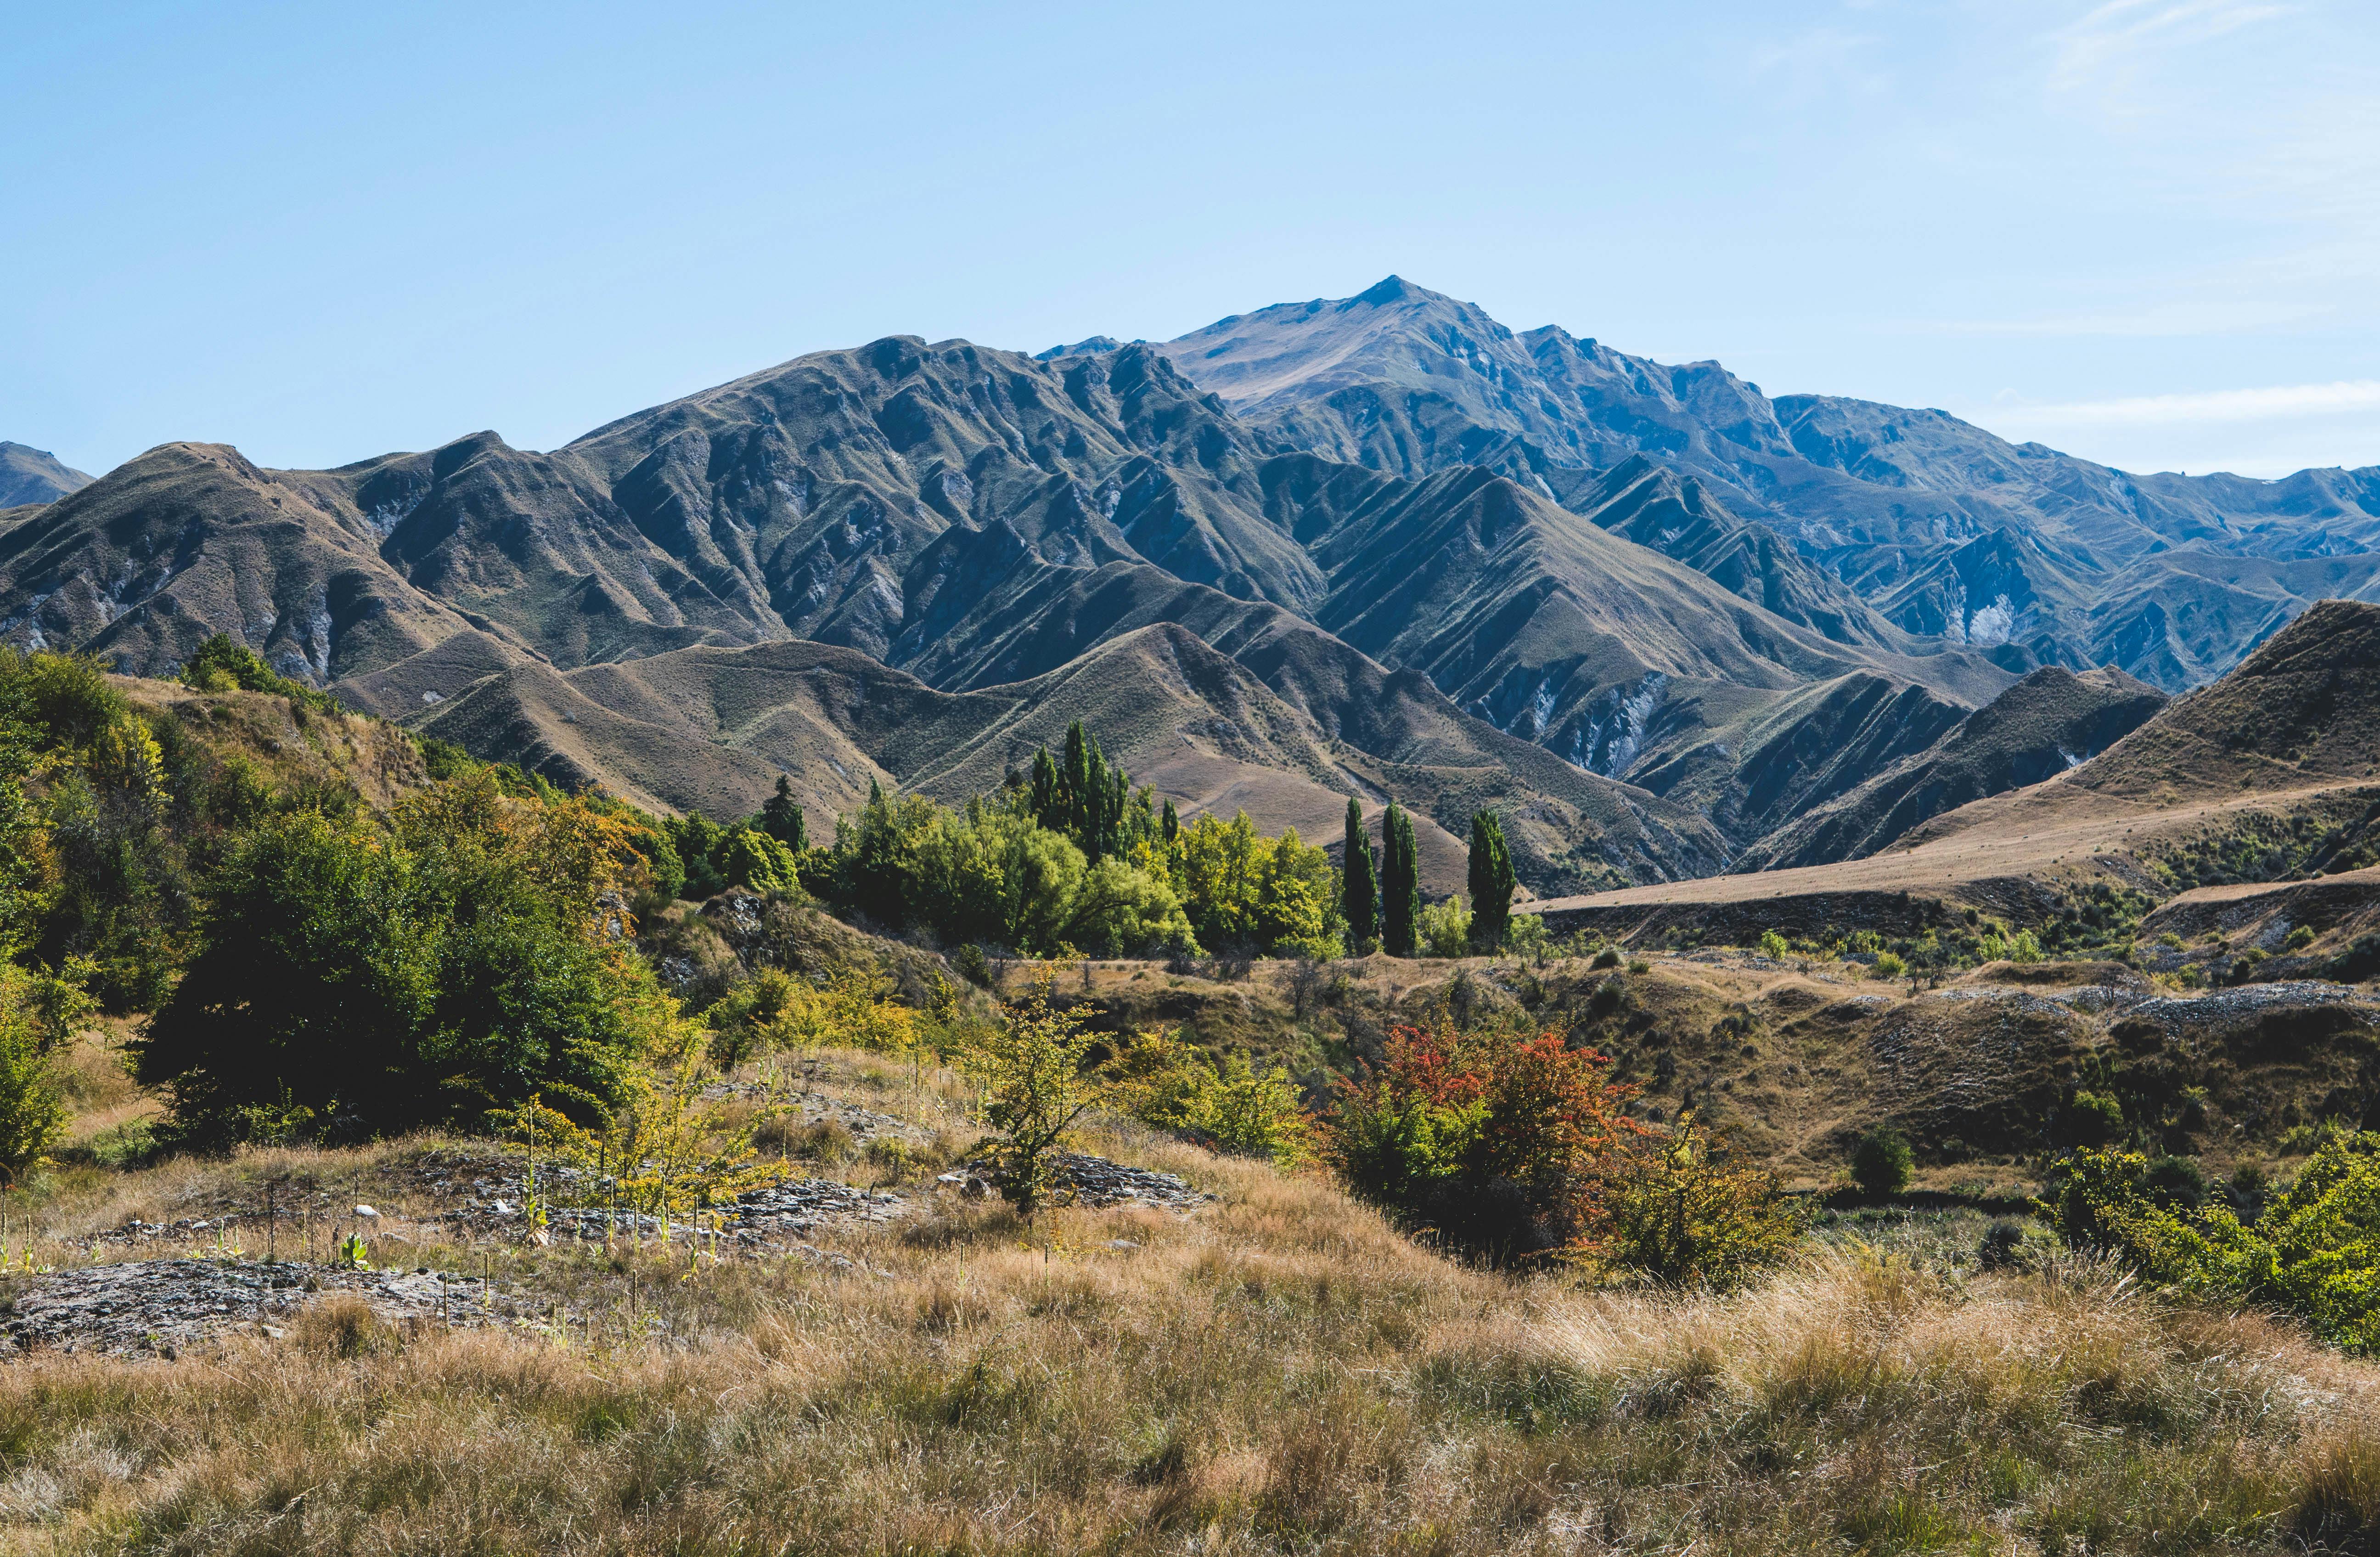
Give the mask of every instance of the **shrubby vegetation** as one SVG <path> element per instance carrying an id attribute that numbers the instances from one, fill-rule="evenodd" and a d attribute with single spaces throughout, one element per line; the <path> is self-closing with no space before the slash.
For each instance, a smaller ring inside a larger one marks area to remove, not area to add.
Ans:
<path id="1" fill-rule="evenodd" d="M 1286 1169 L 1307 1160 L 1312 1125 L 1301 1104 L 1299 1089 L 1283 1065 L 1257 1069 L 1244 1054 L 1231 1054 L 1220 1062 L 1175 1035 L 1148 1031 L 1122 1052 L 1113 1063 L 1113 1105 L 1134 1117 L 1222 1152 L 1265 1158 Z"/>
<path id="2" fill-rule="evenodd" d="M 48 1150 L 55 1132 L 49 1059 L 94 1010 L 132 1016 L 155 1009 L 199 943 L 204 886 L 246 833 L 300 810 L 326 817 L 349 817 L 360 803 L 352 785 L 316 783 L 273 785 L 244 757 L 215 754 L 169 712 L 136 710 L 87 658 L 0 650 L 0 980 L 6 1055 L 0 1058 L 0 1166 L 13 1173 Z M 252 654 L 219 639 L 193 665 L 198 681 L 289 695 Z M 316 694 L 290 698 L 290 715 L 300 724 L 336 707 Z"/>
<path id="3" fill-rule="evenodd" d="M 506 797 L 485 771 L 447 780 L 406 799 L 386 821 L 301 810 L 263 822 L 235 844 L 211 884 L 202 946 L 137 1047 L 139 1079 L 168 1093 L 181 1137 L 204 1145 L 242 1138 L 363 1135 L 466 1122 L 541 1094 L 593 1115 L 621 1099 L 627 1066 L 671 1019 L 668 1003 L 628 938 L 624 900 L 646 883 L 651 832 L 584 800 L 551 804 Z"/>
<path id="4" fill-rule="evenodd" d="M 249 691 L 280 697 L 316 713 L 332 714 L 341 712 L 336 699 L 329 693 L 277 674 L 251 650 L 225 634 L 216 634 L 202 642 L 178 675 L 183 684 L 199 692 Z"/>
<path id="5" fill-rule="evenodd" d="M 1456 1247 L 1497 1262 L 1554 1255 L 1613 1274 L 1679 1284 L 1737 1285 L 1780 1259 L 1800 1235 L 1800 1219 L 1773 1176 L 1736 1159 L 1688 1115 L 1666 1131 L 1631 1118 L 1622 1107 L 1635 1089 L 1611 1080 L 1612 1062 L 1600 1052 L 1506 1021 L 1464 1028 L 1443 1010 L 1430 1026 L 1395 1028 L 1378 1066 L 1342 1087 L 1334 1110 L 1320 1122 L 1319 1153 L 1351 1188 Z"/>
<path id="6" fill-rule="evenodd" d="M 1937 979 L 1993 962 L 2036 963 L 2054 955 L 2069 958 L 2098 955 L 2131 956 L 2132 931 L 2148 904 L 2145 898 L 2103 887 L 2070 901 L 2043 930 L 2015 929 L 1970 910 L 1961 923 L 1933 927 L 1917 936 L 1888 937 L 1868 930 L 1796 940 L 1773 928 L 1763 932 L 1756 949 L 1775 961 L 1796 955 L 1831 960 L 1848 957 L 1864 961 L 1877 979 Z M 1674 943 L 1687 945 L 1699 943 L 1688 937 Z"/>
<path id="7" fill-rule="evenodd" d="M 1872 1198 L 1884 1199 L 1900 1194 L 1908 1185 L 1913 1162 L 1912 1150 L 1907 1138 L 1897 1129 L 1882 1124 L 1864 1132 L 1852 1150 L 1851 1167 L 1852 1177 L 1862 1193 Z"/>
<path id="8" fill-rule="evenodd" d="M 2380 1133 L 2362 1132 L 2328 1137 L 2313 1153 L 2293 1181 L 2265 1196 L 2260 1213 L 2246 1221 L 2229 1203 L 2201 1202 L 2204 1187 L 2193 1175 L 2160 1174 L 2146 1155 L 2112 1149 L 2083 1150 L 2069 1160 L 2055 1208 L 2061 1228 L 2071 1243 L 2111 1250 L 2154 1281 L 2202 1295 L 2269 1304 L 2300 1316 L 2325 1338 L 2359 1353 L 2380 1350 Z"/>

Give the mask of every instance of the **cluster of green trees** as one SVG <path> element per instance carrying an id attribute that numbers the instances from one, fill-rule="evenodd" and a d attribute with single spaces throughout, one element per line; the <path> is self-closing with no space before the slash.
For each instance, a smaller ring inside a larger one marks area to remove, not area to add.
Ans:
<path id="1" fill-rule="evenodd" d="M 951 809 L 917 795 L 887 796 L 878 785 L 857 815 L 839 821 L 832 845 L 810 851 L 795 863 L 804 887 L 833 906 L 887 928 L 927 926 L 947 940 L 1001 945 L 1045 955 L 1228 953 L 1329 958 L 1382 948 L 1396 955 L 1456 955 L 1504 947 L 1514 930 L 1509 906 L 1517 884 L 1498 816 L 1482 810 L 1472 821 L 1471 889 L 1467 901 L 1433 910 L 1422 906 L 1414 820 L 1392 801 L 1383 820 L 1384 857 L 1375 858 L 1358 801 L 1349 799 L 1342 864 L 1290 830 L 1268 839 L 1243 812 L 1227 821 L 1208 814 L 1184 823 L 1173 806 L 1106 759 L 1096 738 L 1076 721 L 1057 754 L 1045 748 L 1002 791 Z M 1429 916 L 1459 915 L 1451 935 Z"/>
<path id="2" fill-rule="evenodd" d="M 1475 811 L 1471 823 L 1467 897 L 1426 909 L 1421 903 L 1415 838 L 1411 817 L 1391 800 L 1383 815 L 1383 858 L 1375 862 L 1359 803 L 1351 796 L 1346 811 L 1340 904 L 1351 947 L 1360 953 L 1376 946 L 1394 956 L 1459 955 L 1466 952 L 1494 952 L 1511 943 L 1514 929 L 1510 905 L 1518 884 L 1498 814 L 1490 810 Z"/>
<path id="3" fill-rule="evenodd" d="M 1261 836 L 1244 812 L 1228 822 L 1208 815 L 1184 825 L 1172 805 L 1106 760 L 1096 740 L 1078 722 L 1069 729 L 1062 754 L 1038 751 L 1028 772 L 1001 791 L 952 809 L 916 795 L 889 797 L 876 785 L 857 815 L 839 821 L 834 844 L 805 865 L 807 886 L 830 903 L 884 927 L 928 926 L 947 940 L 999 944 L 1038 955 L 1194 954 L 1243 948 L 1253 955 L 1340 955 L 1344 946 L 1341 883 L 1324 851 L 1303 844 L 1293 828 L 1275 839 Z"/>

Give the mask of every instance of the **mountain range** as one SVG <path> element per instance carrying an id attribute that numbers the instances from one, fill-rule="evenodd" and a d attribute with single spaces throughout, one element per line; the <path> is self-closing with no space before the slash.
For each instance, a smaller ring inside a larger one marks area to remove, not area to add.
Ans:
<path id="1" fill-rule="evenodd" d="M 1330 834 L 1347 794 L 1420 809 L 1431 884 L 1453 885 L 1470 810 L 1502 809 L 1524 881 L 1548 894 L 1848 857 L 1984 791 L 2028 782 L 2047 751 L 2104 748 L 2179 692 L 2228 670 L 2314 600 L 2380 586 L 2380 470 L 2307 472 L 2282 482 L 2125 475 L 1926 412 L 1804 395 L 1774 400 L 1712 363 L 1667 368 L 1549 328 L 1515 335 L 1478 310 L 1392 278 L 1353 298 L 1266 308 L 1161 345 L 1096 340 L 1038 355 L 904 336 L 809 356 L 613 422 L 550 453 L 513 449 L 492 432 L 329 470 L 264 470 L 225 445 L 165 444 L 91 481 L 57 465 L 42 495 L 0 513 L 0 638 L 98 653 L 128 673 L 164 675 L 218 630 L 351 702 L 575 783 L 601 782 L 653 805 L 748 810 L 783 772 L 821 812 L 848 812 L 874 779 L 954 797 L 989 786 L 1081 716 L 1128 767 L 1184 803 Z"/>

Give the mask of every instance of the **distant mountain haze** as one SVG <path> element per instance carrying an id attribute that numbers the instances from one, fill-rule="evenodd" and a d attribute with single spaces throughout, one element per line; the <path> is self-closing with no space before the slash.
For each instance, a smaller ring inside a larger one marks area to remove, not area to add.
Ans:
<path id="1" fill-rule="evenodd" d="M 62 464 L 51 453 L 11 442 L 0 441 L 0 510 L 49 502 L 91 483 L 92 477 Z"/>
<path id="2" fill-rule="evenodd" d="M 874 780 L 955 798 L 990 786 L 1080 717 L 1124 765 L 1182 803 L 1333 838 L 1350 792 L 1375 811 L 1393 796 L 1426 816 L 1425 874 L 1452 887 L 1471 810 L 1500 809 L 1524 880 L 1545 894 L 1852 858 L 1941 811 L 2036 779 L 2046 752 L 2103 748 L 2178 691 L 2228 671 L 2314 600 L 2374 591 L 2380 472 L 2309 472 L 2282 482 L 2126 476 L 1927 413 L 1813 396 L 1773 399 L 1712 363 L 1666 368 L 1548 328 L 1517 335 L 1467 305 L 1392 279 L 1354 298 L 1266 308 L 1161 345 L 1099 337 L 1037 356 L 905 335 L 805 357 L 616 420 L 550 453 L 514 449 L 493 432 L 325 471 L 265 471 L 223 445 L 171 444 L 0 515 L 0 637 L 21 646 L 87 649 L 134 673 L 164 675 L 217 630 L 353 703 L 574 784 L 600 782 L 647 804 L 740 814 L 786 773 L 820 814 L 850 811 Z"/>

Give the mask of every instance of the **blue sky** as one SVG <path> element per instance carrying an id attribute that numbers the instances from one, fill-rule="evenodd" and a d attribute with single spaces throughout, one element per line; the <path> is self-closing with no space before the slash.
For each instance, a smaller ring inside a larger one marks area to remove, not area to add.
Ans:
<path id="1" fill-rule="evenodd" d="M 616 416 L 806 351 L 901 332 L 1033 349 L 1097 333 L 1160 338 L 1274 301 L 1349 295 L 1390 273 L 1476 301 L 1515 329 L 1551 322 L 1663 360 L 1717 359 L 1773 393 L 1817 391 L 1932 407 L 2130 468 L 2275 474 L 2309 464 L 2380 464 L 2380 18 L 2370 0 L 2007 0 L 1840 4 L 1001 6 L 37 6 L 18 0 L 2 19 L 0 432 L 95 472 L 169 438 L 229 441 L 271 466 L 332 465 L 492 426 L 519 446 L 549 448 Z"/>

